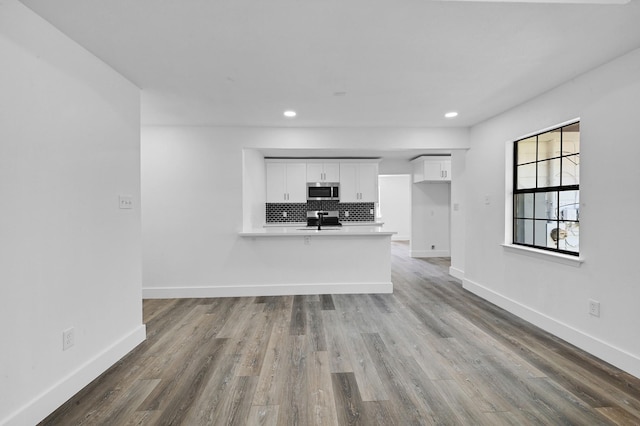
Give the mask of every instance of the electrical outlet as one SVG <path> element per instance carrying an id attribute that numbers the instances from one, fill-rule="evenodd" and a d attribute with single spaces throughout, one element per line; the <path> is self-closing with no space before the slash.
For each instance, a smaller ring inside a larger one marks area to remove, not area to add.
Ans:
<path id="1" fill-rule="evenodd" d="M 589 300 L 589 314 L 593 316 L 598 317 L 600 316 L 600 302 L 593 300 Z"/>
<path id="2" fill-rule="evenodd" d="M 119 198 L 119 208 L 122 209 L 133 209 L 133 198 L 132 196 L 124 195 L 120 195 Z"/>
<path id="3" fill-rule="evenodd" d="M 345 211 L 344 213 L 344 217 L 349 217 L 349 211 Z"/>
<path id="4" fill-rule="evenodd" d="M 287 213 L 288 212 L 284 211 L 282 213 L 283 218 L 286 218 L 287 217 Z"/>
<path id="5" fill-rule="evenodd" d="M 435 245 L 431 245 L 431 249 L 434 250 L 435 249 Z"/>
<path id="6" fill-rule="evenodd" d="M 72 327 L 63 331 L 63 351 L 68 349 L 75 345 L 75 337 L 74 328 Z"/>

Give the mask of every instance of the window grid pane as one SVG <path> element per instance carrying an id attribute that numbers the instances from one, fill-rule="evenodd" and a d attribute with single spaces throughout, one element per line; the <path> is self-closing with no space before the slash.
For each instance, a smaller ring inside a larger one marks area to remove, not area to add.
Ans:
<path id="1" fill-rule="evenodd" d="M 570 185 L 579 185 L 580 181 L 579 166 L 579 154 L 567 156 L 562 158 L 562 164 L 561 185 L 565 186 Z"/>
<path id="2" fill-rule="evenodd" d="M 561 133 L 560 128 L 540 135 L 538 137 L 538 143 L 537 160 L 539 161 L 547 159 L 556 158 L 561 156 Z"/>
<path id="3" fill-rule="evenodd" d="M 517 188 L 519 189 L 536 188 L 536 170 L 537 166 L 535 162 L 530 164 L 521 165 L 517 167 L 517 173 L 518 177 Z"/>
<path id="4" fill-rule="evenodd" d="M 517 143 L 517 163 L 518 165 L 535 162 L 537 160 L 536 155 L 536 143 L 537 137 L 534 136 L 530 138 L 522 140 Z"/>
<path id="5" fill-rule="evenodd" d="M 535 219 L 558 220 L 558 191 L 553 192 L 535 193 Z"/>
<path id="6" fill-rule="evenodd" d="M 579 198 L 580 164 L 579 149 L 580 145 L 579 122 L 514 142 L 514 177 L 513 243 L 575 255 L 579 255 Z"/>

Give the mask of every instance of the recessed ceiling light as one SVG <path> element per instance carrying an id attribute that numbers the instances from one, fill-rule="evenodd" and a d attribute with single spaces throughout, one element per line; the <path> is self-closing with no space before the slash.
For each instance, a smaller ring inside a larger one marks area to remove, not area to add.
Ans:
<path id="1" fill-rule="evenodd" d="M 295 111 L 289 110 L 284 112 L 284 116 L 291 118 L 295 117 L 297 115 Z"/>
<path id="2" fill-rule="evenodd" d="M 445 114 L 445 117 L 448 118 L 453 118 L 457 116 L 458 114 L 459 113 L 455 112 L 451 111 L 453 112 L 449 112 Z"/>

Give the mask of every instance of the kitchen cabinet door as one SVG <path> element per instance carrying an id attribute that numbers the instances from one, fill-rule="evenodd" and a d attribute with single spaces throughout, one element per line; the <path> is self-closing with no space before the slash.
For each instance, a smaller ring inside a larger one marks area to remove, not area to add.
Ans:
<path id="1" fill-rule="evenodd" d="M 366 163 L 367 164 L 359 164 L 359 170 L 358 180 L 360 196 L 360 202 L 378 202 L 378 165 Z"/>
<path id="2" fill-rule="evenodd" d="M 307 163 L 307 182 L 322 182 L 322 178 L 324 173 L 323 164 L 321 163 Z"/>
<path id="3" fill-rule="evenodd" d="M 266 202 L 271 203 L 302 203 L 306 202 L 306 164 L 302 163 L 266 163 Z"/>
<path id="4" fill-rule="evenodd" d="M 340 167 L 339 163 L 307 163 L 307 182 L 339 182 L 339 173 Z"/>
<path id="5" fill-rule="evenodd" d="M 340 163 L 340 202 L 359 202 L 359 194 L 357 181 L 358 173 L 357 164 L 345 163 Z"/>
<path id="6" fill-rule="evenodd" d="M 306 186 L 307 165 L 304 163 L 286 163 L 286 176 L 287 202 L 294 203 L 307 203 Z"/>
<path id="7" fill-rule="evenodd" d="M 286 186 L 286 169 L 284 163 L 266 163 L 266 202 L 271 203 L 282 203 L 287 202 L 286 195 L 287 197 Z"/>
<path id="8" fill-rule="evenodd" d="M 428 181 L 441 180 L 443 179 L 442 172 L 442 166 L 441 161 L 437 160 L 425 160 L 423 164 L 423 168 L 424 180 Z"/>
<path id="9" fill-rule="evenodd" d="M 451 160 L 443 160 L 441 163 L 441 169 L 443 176 L 443 180 L 447 181 L 451 181 Z"/>
<path id="10" fill-rule="evenodd" d="M 451 181 L 451 159 L 444 159 L 436 157 L 437 158 L 424 158 L 414 164 L 414 168 L 413 181 L 414 183 L 426 181 Z"/>
<path id="11" fill-rule="evenodd" d="M 341 193 L 340 202 L 378 202 L 378 165 L 371 163 L 342 163 L 340 166 L 340 189 Z"/>
<path id="12" fill-rule="evenodd" d="M 340 163 L 324 163 L 324 177 L 326 182 L 340 182 Z"/>

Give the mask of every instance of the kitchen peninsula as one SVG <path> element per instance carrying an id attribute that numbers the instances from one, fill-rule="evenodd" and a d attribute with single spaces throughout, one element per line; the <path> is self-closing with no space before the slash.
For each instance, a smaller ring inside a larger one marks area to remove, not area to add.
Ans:
<path id="1" fill-rule="evenodd" d="M 259 262 L 250 266 L 260 271 L 261 283 L 259 287 L 260 295 L 390 293 L 394 290 L 391 280 L 391 237 L 395 232 L 385 231 L 379 226 L 347 226 L 336 228 L 325 228 L 321 230 L 292 226 L 266 227 L 240 232 L 245 244 L 249 244 Z"/>
<path id="2" fill-rule="evenodd" d="M 378 199 L 378 159 L 306 158 L 266 158 L 256 151 L 248 150 L 244 154 L 243 207 L 243 223 L 232 251 L 243 252 L 243 266 L 238 265 L 237 277 L 243 284 L 239 286 L 233 284 L 207 292 L 203 290 L 202 294 L 237 296 L 247 295 L 258 296 L 278 295 L 391 293 L 393 289 L 391 281 L 391 236 L 396 233 L 384 230 L 382 223 L 376 222 L 375 210 Z"/>

